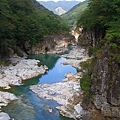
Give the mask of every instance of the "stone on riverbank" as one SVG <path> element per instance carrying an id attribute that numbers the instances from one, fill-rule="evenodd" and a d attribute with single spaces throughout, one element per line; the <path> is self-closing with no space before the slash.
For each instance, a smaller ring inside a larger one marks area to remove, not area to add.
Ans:
<path id="1" fill-rule="evenodd" d="M 81 48 L 80 48 L 76 46 L 77 47 L 75 47 L 71 50 L 69 54 L 65 54 L 61 56 L 64 57 L 72 59 L 79 60 L 80 60 L 84 58 L 86 55 L 88 58 L 87 51 L 85 49 Z"/>
<path id="2" fill-rule="evenodd" d="M 38 63 L 41 61 L 37 60 L 26 59 L 16 56 L 18 55 L 14 55 L 10 60 L 12 64 L 11 64 L 7 67 L 2 66 L 2 69 L 0 71 L 0 87 L 4 88 L 5 89 L 9 89 L 10 87 L 10 85 L 20 85 L 22 84 L 22 80 L 25 80 L 39 75 L 40 74 L 44 74 L 48 68 L 47 67 L 42 65 L 40 66 L 38 66 Z M 1 92 L 0 90 L 0 109 L 3 106 L 7 106 L 10 101 L 15 100 L 18 98 L 13 94 L 6 92 Z M 6 113 L 1 112 L 0 115 L 0 120 L 10 120 L 10 118 L 8 114 Z"/>
<path id="3" fill-rule="evenodd" d="M 70 58 L 67 60 L 68 61 L 62 63 L 62 64 L 66 65 L 70 65 L 69 64 L 76 68 L 80 70 L 81 69 L 80 64 L 80 62 L 87 61 L 85 60 L 89 59 L 89 55 L 88 57 L 87 52 L 85 49 L 77 47 L 75 47 L 74 49 L 73 47 L 73 51 L 72 49 L 69 54 L 62 55 L 62 57 Z"/>
<path id="4" fill-rule="evenodd" d="M 7 106 L 9 102 L 14 100 L 18 99 L 14 94 L 7 92 L 1 92 L 0 90 L 0 108 L 3 106 Z"/>
<path id="5" fill-rule="evenodd" d="M 76 115 L 79 115 L 75 113 L 77 112 L 76 109 L 73 107 L 78 104 L 79 104 L 80 98 L 80 94 L 82 93 L 80 88 L 80 84 L 78 80 L 78 75 L 80 79 L 80 75 L 79 73 L 75 74 L 69 73 L 67 75 L 66 73 L 67 81 L 63 82 L 61 82 L 53 84 L 44 84 L 34 85 L 30 87 L 31 90 L 36 93 L 39 97 L 49 99 L 54 100 L 62 106 L 57 106 L 57 108 L 63 116 L 69 117 L 72 118 L 76 118 Z"/>
<path id="6" fill-rule="evenodd" d="M 17 57 L 13 58 L 11 58 L 11 62 L 12 61 L 16 62 L 16 65 L 12 65 L 11 63 L 11 65 L 7 67 L 3 67 L 2 71 L 1 69 L 0 78 L 0 87 L 4 88 L 5 89 L 9 89 L 10 87 L 10 85 L 20 85 L 22 84 L 22 80 L 24 80 L 37 76 L 41 74 L 44 74 L 46 71 L 47 67 L 42 65 L 39 68 L 38 63 L 41 61 L 37 60 L 26 59 L 20 58 L 20 59 Z"/>
<path id="7" fill-rule="evenodd" d="M 61 82 L 53 84 L 41 84 L 32 86 L 29 88 L 39 96 L 39 97 L 49 99 L 54 100 L 58 103 L 61 105 L 56 107 L 62 115 L 70 118 L 74 118 L 75 119 L 80 118 L 80 114 L 82 111 L 82 106 L 81 108 L 80 104 L 82 100 L 82 96 L 83 92 L 80 87 L 80 83 L 79 79 L 82 77 L 82 73 L 80 72 L 76 74 L 70 73 L 66 73 L 65 77 L 67 78 L 63 79 L 63 82 Z M 67 62 L 62 63 L 65 64 L 70 64 L 74 67 L 80 69 L 81 69 L 80 64 L 80 62 L 86 61 L 89 58 L 85 49 L 80 49 L 82 48 L 75 47 L 69 54 L 61 55 L 64 57 L 69 58 L 71 58 L 67 60 Z"/>
<path id="8" fill-rule="evenodd" d="M 0 120 L 10 120 L 10 116 L 6 113 L 2 112 L 0 112 Z"/>

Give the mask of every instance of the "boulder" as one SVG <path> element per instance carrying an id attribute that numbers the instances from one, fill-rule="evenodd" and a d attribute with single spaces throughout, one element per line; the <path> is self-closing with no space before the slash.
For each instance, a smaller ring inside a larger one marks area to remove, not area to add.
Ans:
<path id="1" fill-rule="evenodd" d="M 3 67 L 5 68 L 1 70 L 2 72 L 0 74 L 0 87 L 4 88 L 5 89 L 9 89 L 10 87 L 10 85 L 21 85 L 22 81 L 23 80 L 24 80 L 37 76 L 41 74 L 44 74 L 48 68 L 46 67 L 48 66 L 43 65 L 45 66 L 41 65 L 39 68 L 38 63 L 39 62 L 41 61 L 37 60 L 25 59 L 15 56 L 13 56 L 15 57 L 10 59 L 10 60 L 15 62 L 17 64 L 13 66 L 11 65 L 7 67 Z"/>
<path id="2" fill-rule="evenodd" d="M 0 120 L 10 120 L 10 116 L 6 113 L 2 112 L 0 112 Z"/>
<path id="3" fill-rule="evenodd" d="M 1 92 L 0 90 L 0 107 L 8 105 L 9 102 L 14 100 L 18 99 L 14 94 L 7 92 Z"/>

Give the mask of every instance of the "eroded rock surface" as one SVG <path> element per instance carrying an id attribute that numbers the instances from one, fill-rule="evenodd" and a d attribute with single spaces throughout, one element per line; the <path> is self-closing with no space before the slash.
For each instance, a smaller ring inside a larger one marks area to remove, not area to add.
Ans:
<path id="1" fill-rule="evenodd" d="M 10 87 L 10 85 L 20 85 L 22 84 L 22 80 L 25 80 L 39 75 L 40 74 L 44 74 L 47 68 L 48 67 L 41 65 L 39 68 L 38 63 L 41 61 L 37 60 L 26 59 L 15 57 L 17 58 L 11 58 L 11 61 L 14 61 L 16 64 L 8 66 L 9 67 L 3 67 L 3 68 L 0 73 L 0 87 L 7 89 L 11 88 Z"/>
<path id="2" fill-rule="evenodd" d="M 70 35 L 51 35 L 46 37 L 43 39 L 45 40 L 31 46 L 29 43 L 25 43 L 27 44 L 25 46 L 28 51 L 27 52 L 31 54 L 36 54 L 45 53 L 49 53 L 56 54 L 65 52 L 65 51 L 69 49 L 67 49 L 68 45 L 76 45 L 76 42 L 74 36 Z"/>
<path id="3" fill-rule="evenodd" d="M 58 106 L 57 108 L 63 116 L 66 116 L 72 118 L 76 118 L 76 117 L 78 114 L 79 108 L 77 107 L 73 108 L 78 104 L 79 106 L 80 98 L 80 94 L 82 94 L 80 87 L 80 82 L 79 84 L 78 78 L 80 78 L 80 73 L 75 74 L 69 73 L 67 74 L 66 75 L 67 78 L 66 78 L 65 82 L 61 82 L 53 84 L 41 84 L 32 86 L 29 88 L 39 96 L 39 97 L 49 99 L 54 100 L 62 106 Z"/>
<path id="4" fill-rule="evenodd" d="M 56 107 L 62 115 L 67 117 L 76 119 L 80 118 L 80 114 L 82 110 L 82 107 L 80 106 L 82 98 L 83 91 L 81 90 L 80 85 L 80 81 L 79 81 L 82 76 L 82 73 L 80 72 L 76 74 L 70 73 L 66 73 L 65 76 L 67 78 L 63 79 L 63 82 L 61 82 L 53 84 L 41 84 L 32 86 L 29 88 L 39 96 L 39 97 L 49 99 L 54 100 L 58 103 L 61 105 Z M 86 53 L 85 49 L 84 49 L 76 47 L 68 54 L 62 55 L 64 57 L 71 58 L 66 62 L 61 64 L 70 64 L 75 67 L 80 69 L 80 62 L 85 61 L 89 58 L 87 55 L 87 51 Z"/>
<path id="5" fill-rule="evenodd" d="M 2 112 L 0 112 L 0 120 L 10 120 L 10 116 L 6 113 Z"/>
<path id="6" fill-rule="evenodd" d="M 41 61 L 37 60 L 26 59 L 16 56 L 18 55 L 14 55 L 14 57 L 13 55 L 11 59 L 10 57 L 11 63 L 8 67 L 6 67 L 2 66 L 2 69 L 0 71 L 0 87 L 2 87 L 4 89 L 9 89 L 11 85 L 20 85 L 22 84 L 22 80 L 25 80 L 39 75 L 40 74 L 44 74 L 46 70 L 47 69 L 48 69 L 47 67 L 42 65 L 38 66 L 38 63 Z M 3 106 L 7 106 L 12 100 L 16 100 L 18 98 L 15 95 L 7 92 L 1 92 L 0 90 L 0 109 Z M 10 120 L 10 118 L 8 114 L 6 113 L 1 112 L 0 115 L 0 120 Z"/>
<path id="7" fill-rule="evenodd" d="M 4 106 L 8 105 L 9 102 L 13 100 L 16 100 L 17 98 L 14 94 L 7 92 L 1 92 L 0 90 L 0 109 L 3 105 Z"/>
<path id="8" fill-rule="evenodd" d="M 64 65 L 68 65 L 69 64 L 78 69 L 81 69 L 80 65 L 80 61 L 81 62 L 85 61 L 90 58 L 89 57 L 87 54 L 87 50 L 86 50 L 82 48 L 80 48 L 76 46 L 77 47 L 75 47 L 71 50 L 69 54 L 62 55 L 62 57 L 70 58 L 65 62 L 63 62 Z"/>
<path id="9" fill-rule="evenodd" d="M 0 110 L 2 106 L 7 106 L 8 104 L 9 103 L 14 100 L 15 100 L 19 99 L 13 94 L 8 92 L 1 92 L 0 90 Z M 0 120 L 10 120 L 10 116 L 6 113 L 2 112 L 0 112 Z"/>
<path id="10" fill-rule="evenodd" d="M 83 30 L 83 34 L 79 37 L 79 43 L 85 43 L 84 46 L 86 43 L 86 46 L 99 48 L 99 50 L 95 53 L 94 51 L 94 55 L 95 55 L 93 59 L 94 60 L 92 65 L 93 69 L 91 73 L 91 82 L 90 97 L 91 97 L 89 105 L 88 106 L 88 101 L 87 103 L 85 98 L 84 101 L 83 99 L 82 106 L 84 110 L 82 119 L 85 120 L 120 120 L 120 64 L 118 60 L 117 60 L 120 54 L 119 49 L 117 47 L 113 49 L 110 45 L 113 44 L 112 40 L 111 42 L 110 42 L 106 40 L 106 41 L 102 47 L 102 48 L 97 47 L 102 43 L 100 42 L 104 39 L 102 38 L 105 34 L 102 33 L 104 33 L 104 31 L 98 32 L 100 33 L 89 31 Z M 118 44 L 115 40 L 114 43 L 114 44 L 118 45 Z M 111 52 L 114 55 L 112 56 L 111 57 Z M 117 52 L 112 52 L 115 51 Z M 91 104 L 92 102 L 92 106 Z"/>

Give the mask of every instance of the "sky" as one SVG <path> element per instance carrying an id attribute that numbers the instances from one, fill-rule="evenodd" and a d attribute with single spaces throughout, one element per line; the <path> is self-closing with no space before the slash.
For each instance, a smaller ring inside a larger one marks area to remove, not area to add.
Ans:
<path id="1" fill-rule="evenodd" d="M 57 1 L 63 1 L 63 0 L 37 0 L 37 1 L 55 1 L 56 3 Z M 82 2 L 86 0 L 76 0 L 76 1 L 81 1 Z M 75 0 L 66 0 L 66 1 L 75 1 Z M 64 0 L 65 1 L 65 0 Z"/>

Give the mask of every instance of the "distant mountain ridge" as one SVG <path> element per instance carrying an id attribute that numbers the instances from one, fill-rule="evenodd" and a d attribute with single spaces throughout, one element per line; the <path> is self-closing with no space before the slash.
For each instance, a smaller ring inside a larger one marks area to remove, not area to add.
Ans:
<path id="1" fill-rule="evenodd" d="M 87 8 L 88 2 L 90 0 L 86 0 L 86 1 L 80 3 L 76 5 L 67 12 L 65 14 L 61 15 L 62 18 L 66 21 L 68 21 L 66 22 L 70 25 L 74 25 L 76 23 L 78 15 L 79 17 L 81 13 Z"/>
<path id="2" fill-rule="evenodd" d="M 46 1 L 39 1 L 41 5 L 42 5 L 51 11 L 52 11 L 56 14 L 61 15 L 55 11 L 56 8 L 61 7 L 61 11 L 58 12 L 66 11 L 67 12 L 68 11 L 76 5 L 80 3 L 80 1 L 57 1 L 59 2 L 50 1 L 44 2 Z M 63 14 L 66 12 L 61 13 Z"/>
<path id="3" fill-rule="evenodd" d="M 55 12 L 59 15 L 61 15 L 67 12 L 61 7 L 59 5 L 55 10 Z"/>

